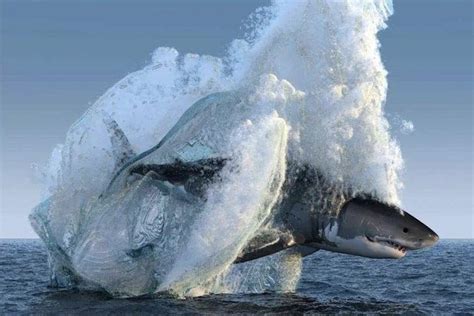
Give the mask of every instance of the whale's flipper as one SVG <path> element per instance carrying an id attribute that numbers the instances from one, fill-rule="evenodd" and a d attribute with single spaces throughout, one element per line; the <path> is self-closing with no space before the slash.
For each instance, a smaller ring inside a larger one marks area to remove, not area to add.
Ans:
<path id="1" fill-rule="evenodd" d="M 160 181 L 166 181 L 176 186 L 183 186 L 186 191 L 198 196 L 202 196 L 207 184 L 211 183 L 212 181 L 216 180 L 216 176 L 223 167 L 225 165 L 226 159 L 222 158 L 210 158 L 189 162 L 185 162 L 178 160 L 170 164 L 141 164 L 130 169 L 130 174 L 146 175 L 150 172 Z"/>
<path id="2" fill-rule="evenodd" d="M 111 141 L 113 155 L 115 159 L 115 170 L 119 170 L 128 161 L 132 158 L 136 156 L 136 154 L 132 148 L 130 143 L 128 139 L 123 131 L 115 120 L 111 118 L 108 114 L 104 113 L 103 120 L 104 123 L 110 136 L 110 143 Z"/>
<path id="3" fill-rule="evenodd" d="M 263 230 L 263 231 L 257 235 L 250 241 L 237 258 L 233 263 L 240 263 L 260 258 L 269 255 L 271 255 L 278 252 L 293 246 L 297 244 L 296 243 L 292 235 L 288 233 L 272 229 Z"/>

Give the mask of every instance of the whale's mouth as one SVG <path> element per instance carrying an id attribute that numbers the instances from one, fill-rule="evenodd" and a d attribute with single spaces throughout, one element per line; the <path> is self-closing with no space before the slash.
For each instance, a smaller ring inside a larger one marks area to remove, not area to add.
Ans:
<path id="1" fill-rule="evenodd" d="M 409 248 L 408 248 L 405 246 L 393 241 L 388 239 L 384 239 L 371 237 L 366 235 L 367 240 L 374 243 L 377 243 L 386 247 L 389 247 L 402 253 L 403 255 L 406 254 L 406 253 Z"/>

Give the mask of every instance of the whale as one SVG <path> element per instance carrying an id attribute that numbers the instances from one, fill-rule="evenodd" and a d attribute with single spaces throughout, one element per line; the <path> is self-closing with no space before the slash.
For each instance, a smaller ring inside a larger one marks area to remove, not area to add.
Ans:
<path id="1" fill-rule="evenodd" d="M 30 217 L 33 227 L 48 247 L 53 286 L 81 286 L 86 288 L 101 289 L 120 298 L 154 293 L 162 287 L 176 261 L 178 249 L 187 242 L 192 227 L 207 204 L 209 189 L 225 184 L 224 171 L 239 168 L 226 146 L 234 130 L 258 119 L 259 115 L 244 91 L 229 91 L 211 94 L 195 102 L 181 117 L 166 135 L 153 147 L 139 154 L 134 152 L 125 134 L 111 117 L 104 117 L 104 123 L 111 137 L 116 172 L 102 194 L 81 209 L 76 231 L 65 247 L 61 241 L 55 239 L 49 223 L 50 209 L 54 207 L 54 197 L 49 198 L 34 209 Z M 400 259 L 410 251 L 433 246 L 438 240 L 437 234 L 422 222 L 397 206 L 381 200 L 369 193 L 353 191 L 342 183 L 333 180 L 315 166 L 296 160 L 287 148 L 288 132 L 283 119 L 276 119 L 268 133 L 259 139 L 263 147 L 279 152 L 285 152 L 282 158 L 271 158 L 264 163 L 272 166 L 265 180 L 268 184 L 267 197 L 258 204 L 269 211 L 258 219 L 256 228 L 243 244 L 228 252 L 235 265 L 272 255 L 289 249 L 303 258 L 321 250 L 373 258 Z"/>

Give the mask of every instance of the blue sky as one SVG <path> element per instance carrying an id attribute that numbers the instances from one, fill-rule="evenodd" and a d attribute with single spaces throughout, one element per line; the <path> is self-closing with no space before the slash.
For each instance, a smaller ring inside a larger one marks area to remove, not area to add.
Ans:
<path id="1" fill-rule="evenodd" d="M 31 163 L 45 163 L 54 145 L 63 142 L 68 128 L 105 90 L 127 74 L 143 67 L 149 61 L 151 52 L 158 46 L 172 46 L 180 51 L 223 56 L 227 43 L 242 35 L 241 22 L 251 11 L 269 1 L 243 0 L 202 0 L 130 1 L 116 0 L 93 1 L 61 0 L 1 0 L 1 29 L 0 137 L 1 144 L 0 238 L 35 237 L 26 218 L 32 207 L 40 200 L 39 191 L 32 179 Z M 390 119 L 400 118 L 412 121 L 416 131 L 406 136 L 394 129 L 394 134 L 401 146 L 406 164 L 403 176 L 405 187 L 402 196 L 404 207 L 444 237 L 474 237 L 473 200 L 473 41 L 472 20 L 473 2 L 468 0 L 429 0 L 395 1 L 395 15 L 389 19 L 389 28 L 380 33 L 382 58 L 389 73 L 389 88 L 386 111 Z"/>

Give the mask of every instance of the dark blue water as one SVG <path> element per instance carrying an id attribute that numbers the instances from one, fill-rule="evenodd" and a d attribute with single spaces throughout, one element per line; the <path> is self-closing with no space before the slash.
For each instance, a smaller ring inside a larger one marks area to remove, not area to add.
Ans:
<path id="1" fill-rule="evenodd" d="M 472 315 L 474 311 L 474 240 L 442 240 L 434 248 L 410 253 L 402 260 L 374 260 L 321 251 L 305 259 L 302 277 L 297 292 L 293 294 L 218 295 L 182 300 L 167 296 L 133 299 L 113 299 L 101 293 L 81 292 L 48 288 L 47 256 L 43 245 L 37 240 L 0 240 L 0 314 L 202 314 L 222 314 L 226 313 L 249 314 L 301 314 L 305 313 L 336 314 L 445 314 Z"/>

